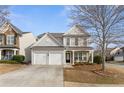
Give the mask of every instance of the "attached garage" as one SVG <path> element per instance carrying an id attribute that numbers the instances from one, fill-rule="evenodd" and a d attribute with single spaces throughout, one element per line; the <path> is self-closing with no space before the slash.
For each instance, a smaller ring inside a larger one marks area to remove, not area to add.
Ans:
<path id="1" fill-rule="evenodd" d="M 33 61 L 32 59 L 33 63 L 33 64 L 37 64 L 46 65 L 62 65 L 63 63 L 63 51 L 41 51 L 37 50 L 39 51 L 36 50 L 32 53 L 33 57 Z"/>
<path id="2" fill-rule="evenodd" d="M 41 38 L 40 37 L 40 41 L 39 39 L 34 45 L 33 44 L 31 48 L 32 58 L 32 64 L 36 64 L 47 65 L 62 65 L 64 62 L 64 48 L 61 43 L 57 41 L 58 40 L 54 38 L 51 34 L 47 33 Z"/>

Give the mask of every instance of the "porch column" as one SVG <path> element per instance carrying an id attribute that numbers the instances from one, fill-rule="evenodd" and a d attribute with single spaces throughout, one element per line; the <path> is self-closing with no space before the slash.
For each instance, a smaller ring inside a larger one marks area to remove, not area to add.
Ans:
<path id="1" fill-rule="evenodd" d="M 88 54 L 88 61 L 90 64 L 91 60 L 91 51 L 89 51 Z"/>
<path id="2" fill-rule="evenodd" d="M 63 65 L 66 64 L 66 58 L 65 54 L 66 56 L 66 51 L 64 49 L 63 53 L 64 51 L 63 56 Z"/>
<path id="3" fill-rule="evenodd" d="M 94 57 L 93 53 L 94 51 L 92 49 L 91 54 L 91 61 L 93 64 L 93 57 Z"/>
<path id="4" fill-rule="evenodd" d="M 1 51 L 3 50 L 0 50 L 0 61 L 2 56 Z"/>
<path id="5" fill-rule="evenodd" d="M 16 50 L 14 50 L 14 55 L 16 55 Z"/>
<path id="6" fill-rule="evenodd" d="M 87 52 L 86 55 L 87 55 L 87 59 L 86 59 L 88 63 L 89 61 L 89 52 Z"/>
<path id="7" fill-rule="evenodd" d="M 74 64 L 74 50 L 72 51 L 73 53 L 73 66 Z"/>

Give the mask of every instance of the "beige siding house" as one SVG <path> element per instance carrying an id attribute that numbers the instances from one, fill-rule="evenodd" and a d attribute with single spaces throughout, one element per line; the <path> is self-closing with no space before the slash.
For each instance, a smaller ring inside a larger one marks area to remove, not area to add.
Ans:
<path id="1" fill-rule="evenodd" d="M 23 32 L 18 28 L 9 22 L 5 22 L 0 28 L 0 60 L 8 60 L 12 59 L 12 56 L 15 55 L 24 55 L 26 59 L 24 60 L 28 62 L 29 61 L 31 61 L 31 51 L 29 47 L 35 42 L 35 38 L 32 33 L 28 32 Z"/>
<path id="2" fill-rule="evenodd" d="M 32 64 L 52 65 L 56 65 L 69 64 L 71 65 L 75 63 L 73 62 L 88 62 L 93 63 L 93 48 L 89 46 L 89 42 L 90 36 L 81 26 L 77 25 L 74 26 L 66 32 L 64 33 L 46 33 L 39 35 L 36 43 L 35 43 L 31 46 L 32 60 Z"/>

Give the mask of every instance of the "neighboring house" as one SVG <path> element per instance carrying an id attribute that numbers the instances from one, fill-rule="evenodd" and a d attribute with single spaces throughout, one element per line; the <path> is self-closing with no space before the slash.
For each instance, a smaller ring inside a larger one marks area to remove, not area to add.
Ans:
<path id="1" fill-rule="evenodd" d="M 113 56 L 115 62 L 116 61 L 124 61 L 124 47 L 120 47 L 122 48 L 115 48 L 115 49 L 111 51 L 111 55 Z"/>
<path id="2" fill-rule="evenodd" d="M 8 60 L 12 59 L 12 56 L 15 55 L 24 55 L 25 57 L 25 61 L 31 61 L 31 52 L 29 47 L 35 42 L 35 39 L 32 33 L 28 32 L 23 32 L 15 26 L 9 22 L 5 22 L 0 28 L 0 60 Z"/>
<path id="3" fill-rule="evenodd" d="M 113 56 L 110 54 L 112 50 L 116 49 L 114 48 L 107 48 L 106 51 L 106 61 L 112 61 L 113 60 Z M 102 50 L 98 49 L 94 51 L 94 55 L 101 55 L 101 51 Z"/>
<path id="4" fill-rule="evenodd" d="M 81 26 L 77 25 L 75 25 L 68 31 L 64 33 L 45 33 L 38 36 L 37 40 L 38 41 L 31 46 L 32 58 L 32 64 L 55 65 L 70 64 L 74 64 L 74 62 L 89 62 L 93 63 L 93 48 L 89 46 L 89 41 L 90 35 L 86 32 L 84 30 Z"/>

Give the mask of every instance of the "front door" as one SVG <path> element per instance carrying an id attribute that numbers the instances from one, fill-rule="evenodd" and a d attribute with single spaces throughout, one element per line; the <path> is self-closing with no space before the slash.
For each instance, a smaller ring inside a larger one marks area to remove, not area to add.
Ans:
<path id="1" fill-rule="evenodd" d="M 71 61 L 71 54 L 72 53 L 68 52 L 66 54 L 66 63 L 70 63 Z"/>

